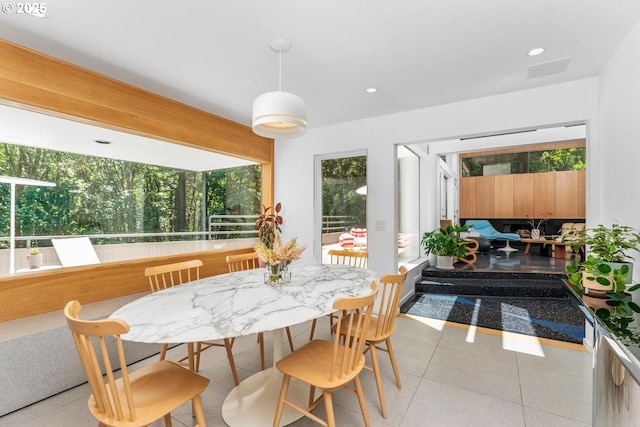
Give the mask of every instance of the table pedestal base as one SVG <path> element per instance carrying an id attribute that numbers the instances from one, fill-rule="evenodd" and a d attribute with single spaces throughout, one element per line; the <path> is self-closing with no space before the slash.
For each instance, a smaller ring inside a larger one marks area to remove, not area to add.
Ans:
<path id="1" fill-rule="evenodd" d="M 243 381 L 228 394 L 222 406 L 222 415 L 225 422 L 232 427 L 241 426 L 254 427 L 265 426 L 272 426 L 282 383 L 283 375 L 275 368 L 269 368 L 254 375 Z M 309 392 L 309 386 L 292 378 L 287 395 L 289 400 L 294 400 L 296 404 L 306 408 L 308 404 Z M 290 408 L 285 405 L 280 426 L 285 426 L 301 418 L 302 414 Z"/>
<path id="2" fill-rule="evenodd" d="M 222 416 L 227 425 L 234 427 L 272 427 L 284 375 L 274 367 L 275 366 L 259 372 L 244 380 L 229 393 L 223 402 L 222 411 Z M 308 385 L 292 378 L 287 392 L 288 400 L 294 401 L 298 405 L 307 408 L 310 389 Z M 304 416 L 299 412 L 294 410 L 285 405 L 281 419 L 280 426 L 284 426 L 294 422 Z M 274 363 L 282 358 L 282 329 L 273 332 L 274 353 Z"/>

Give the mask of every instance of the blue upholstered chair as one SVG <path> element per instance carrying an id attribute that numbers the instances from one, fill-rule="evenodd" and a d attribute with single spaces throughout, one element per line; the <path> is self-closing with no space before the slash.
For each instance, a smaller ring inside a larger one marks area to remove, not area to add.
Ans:
<path id="1" fill-rule="evenodd" d="M 464 223 L 469 227 L 469 231 L 473 231 L 478 233 L 480 237 L 485 238 L 490 241 L 495 240 L 506 240 L 506 246 L 497 250 L 508 252 L 517 251 L 517 249 L 510 247 L 509 242 L 512 241 L 520 241 L 521 239 L 519 235 L 515 233 L 502 233 L 497 231 L 488 220 L 468 220 Z"/>

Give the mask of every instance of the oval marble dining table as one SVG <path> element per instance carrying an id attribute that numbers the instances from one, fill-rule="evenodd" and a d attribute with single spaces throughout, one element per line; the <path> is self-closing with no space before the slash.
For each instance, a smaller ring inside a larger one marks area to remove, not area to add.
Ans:
<path id="1" fill-rule="evenodd" d="M 305 322 L 331 313 L 333 301 L 340 296 L 359 296 L 370 292 L 371 281 L 378 279 L 374 271 L 343 265 L 314 265 L 300 266 L 293 264 L 292 269 L 292 280 L 288 283 L 277 285 L 264 284 L 263 269 L 248 270 L 208 277 L 147 295 L 131 302 L 114 312 L 110 317 L 124 319 L 129 325 L 130 331 L 121 337 L 128 341 L 151 343 L 190 343 L 243 336 L 264 332 L 273 331 L 274 363 L 282 358 L 283 348 L 282 332 L 285 327 Z M 282 377 L 275 367 L 270 367 L 244 380 L 227 395 L 222 408 L 223 419 L 230 426 L 272 426 Z M 288 396 L 298 396 L 300 405 L 305 407 L 308 402 L 308 390 L 302 383 L 293 383 Z M 302 416 L 298 412 L 286 407 L 281 425 L 289 424 Z"/>

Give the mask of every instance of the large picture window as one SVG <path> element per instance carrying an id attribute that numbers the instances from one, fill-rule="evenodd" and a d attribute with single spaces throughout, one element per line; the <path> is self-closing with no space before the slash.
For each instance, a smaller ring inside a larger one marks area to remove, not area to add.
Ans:
<path id="1" fill-rule="evenodd" d="M 0 144 L 0 175 L 30 178 L 56 183 L 56 187 L 18 186 L 16 200 L 16 225 L 17 247 L 23 247 L 27 244 L 50 246 L 48 239 L 27 242 L 19 237 L 28 236 L 85 235 L 102 235 L 93 240 L 95 244 L 196 239 L 204 239 L 207 235 L 207 218 L 211 215 L 254 215 L 260 212 L 261 194 L 261 166 L 256 164 L 210 171 L 190 171 L 152 165 L 9 144 Z M 8 248 L 10 196 L 9 185 L 0 185 L 0 248 Z"/>

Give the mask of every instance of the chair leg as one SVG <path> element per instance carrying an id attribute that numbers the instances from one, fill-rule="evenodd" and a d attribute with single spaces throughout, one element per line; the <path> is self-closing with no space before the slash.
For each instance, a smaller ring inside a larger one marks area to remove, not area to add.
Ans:
<path id="1" fill-rule="evenodd" d="M 317 319 L 313 319 L 312 322 L 310 334 L 309 341 L 313 340 L 314 333 L 316 325 Z"/>
<path id="2" fill-rule="evenodd" d="M 294 352 L 294 348 L 293 343 L 291 332 L 289 327 L 286 327 L 286 331 L 288 338 L 290 348 L 291 352 Z"/>
<path id="3" fill-rule="evenodd" d="M 260 349 L 261 369 L 261 370 L 265 370 L 265 364 L 264 343 L 264 334 L 262 333 L 258 333 L 258 337 L 257 338 Z"/>
<path id="4" fill-rule="evenodd" d="M 204 415 L 203 408 L 200 395 L 196 395 L 192 400 L 193 413 L 196 419 L 197 427 L 206 427 L 206 423 Z"/>
<path id="5" fill-rule="evenodd" d="M 360 380 L 359 375 L 354 378 L 354 381 L 356 392 L 363 417 L 365 427 L 370 427 L 370 423 L 366 406 L 363 391 Z"/>
<path id="6" fill-rule="evenodd" d="M 171 414 L 169 413 L 167 414 L 165 414 L 164 419 L 165 427 L 172 427 L 172 423 Z"/>
<path id="7" fill-rule="evenodd" d="M 195 372 L 199 372 L 200 358 L 202 351 L 202 343 L 198 341 L 195 353 Z"/>
<path id="8" fill-rule="evenodd" d="M 374 375 L 378 392 L 381 409 L 381 413 L 384 418 L 387 416 L 386 407 L 382 385 L 380 370 L 375 344 L 371 343 L 368 343 L 369 348 L 372 361 Z"/>
<path id="9" fill-rule="evenodd" d="M 401 382 L 394 353 L 390 338 L 387 338 L 386 341 L 387 352 L 388 352 L 394 373 L 396 381 L 398 388 L 401 388 Z"/>
<path id="10" fill-rule="evenodd" d="M 325 404 L 325 408 L 327 419 L 327 423 L 328 427 L 335 427 L 335 418 L 332 400 L 331 392 L 323 390 L 323 399 Z"/>
<path id="11" fill-rule="evenodd" d="M 284 375 L 284 376 L 279 397 L 275 415 L 273 425 L 275 427 L 279 427 L 284 405 L 284 400 L 285 400 L 291 377 L 288 375 Z"/>
<path id="12" fill-rule="evenodd" d="M 239 382 L 235 364 L 231 348 L 232 348 L 232 343 L 234 342 L 227 338 L 225 340 L 224 338 L 225 349 L 226 349 L 229 362 L 231 371 L 234 378 L 235 384 L 236 386 L 239 385 Z"/>
<path id="13" fill-rule="evenodd" d="M 165 360 L 167 350 L 168 346 L 167 344 L 162 344 L 160 354 L 159 360 Z"/>
<path id="14" fill-rule="evenodd" d="M 315 393 L 316 387 L 312 385 L 310 385 L 310 391 L 309 395 L 308 408 L 311 408 L 315 400 Z"/>

